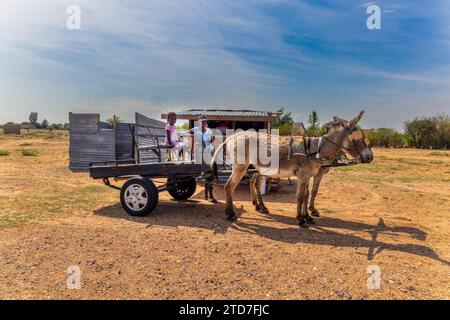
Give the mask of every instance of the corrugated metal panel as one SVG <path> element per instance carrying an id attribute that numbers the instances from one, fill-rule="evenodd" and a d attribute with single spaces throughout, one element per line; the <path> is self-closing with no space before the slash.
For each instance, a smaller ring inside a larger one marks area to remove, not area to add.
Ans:
<path id="1" fill-rule="evenodd" d="M 243 109 L 190 109 L 190 110 L 179 112 L 176 114 L 185 116 L 192 115 L 220 116 L 243 117 L 266 117 L 271 115 L 271 113 L 266 111 L 262 111 Z"/>
<path id="2" fill-rule="evenodd" d="M 153 136 L 158 137 L 158 142 L 163 144 L 165 139 L 165 128 L 166 124 L 163 122 L 149 118 L 139 113 L 136 113 L 136 126 L 135 130 L 136 134 L 135 140 L 138 148 L 144 146 L 155 146 L 156 144 L 152 137 Z M 149 150 L 150 151 L 139 151 L 139 163 L 155 163 L 159 162 L 159 158 L 153 151 Z M 163 149 L 161 151 L 161 159 L 163 162 L 167 160 L 167 151 Z"/>
<path id="3" fill-rule="evenodd" d="M 109 124 L 100 122 L 100 114 L 77 114 L 69 113 L 70 129 L 70 145 L 69 149 L 70 157 L 70 162 L 69 166 L 71 170 L 86 170 L 94 162 L 114 161 L 116 157 L 115 146 L 115 135 L 114 130 L 110 128 Z"/>
<path id="4" fill-rule="evenodd" d="M 6 134 L 20 134 L 21 132 L 21 125 L 19 124 L 4 124 L 3 127 L 3 133 Z"/>
<path id="5" fill-rule="evenodd" d="M 126 160 L 134 158 L 134 135 L 135 125 L 127 123 L 119 123 L 115 125 L 115 134 L 116 160 Z"/>

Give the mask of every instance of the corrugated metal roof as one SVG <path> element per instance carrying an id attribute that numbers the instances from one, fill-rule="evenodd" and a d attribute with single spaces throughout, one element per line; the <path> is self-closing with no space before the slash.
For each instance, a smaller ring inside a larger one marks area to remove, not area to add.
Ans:
<path id="1" fill-rule="evenodd" d="M 244 109 L 192 109 L 184 111 L 178 112 L 177 111 L 177 115 L 182 116 L 196 115 L 215 116 L 220 116 L 243 117 L 265 117 L 272 116 L 273 112 Z"/>

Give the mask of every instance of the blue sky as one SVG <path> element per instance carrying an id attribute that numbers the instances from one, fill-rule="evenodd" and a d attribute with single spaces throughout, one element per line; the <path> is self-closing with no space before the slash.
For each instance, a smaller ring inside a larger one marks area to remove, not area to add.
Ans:
<path id="1" fill-rule="evenodd" d="M 292 112 L 298 121 L 305 121 L 310 110 L 317 110 L 323 123 L 334 115 L 349 118 L 362 108 L 367 112 L 362 124 L 367 127 L 393 127 L 401 130 L 404 121 L 419 116 L 450 112 L 450 1 L 390 1 L 370 2 L 347 0 L 247 0 L 234 1 L 198 0 L 156 1 L 108 0 L 43 0 L 39 1 L 3 0 L 0 5 L 0 123 L 26 120 L 31 111 L 38 111 L 41 119 L 46 118 L 51 122 L 68 122 L 68 112 L 100 112 L 105 118 L 115 114 L 129 121 L 136 110 L 155 117 L 169 110 L 181 110 L 192 107 L 219 107 L 270 110 L 283 107 Z M 366 26 L 366 7 L 372 3 L 379 5 L 382 11 L 381 30 L 369 30 Z M 74 4 L 81 8 L 81 30 L 66 29 L 67 7 Z"/>

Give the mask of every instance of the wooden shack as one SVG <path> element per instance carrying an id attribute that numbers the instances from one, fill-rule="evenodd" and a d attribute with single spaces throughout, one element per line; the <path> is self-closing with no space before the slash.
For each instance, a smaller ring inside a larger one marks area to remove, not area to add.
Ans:
<path id="1" fill-rule="evenodd" d="M 8 123 L 3 125 L 3 130 L 4 134 L 19 134 L 20 136 L 22 126 L 20 125 L 22 124 Z"/>
<path id="2" fill-rule="evenodd" d="M 192 109 L 185 111 L 177 112 L 177 119 L 189 121 L 189 128 L 193 128 L 200 115 L 205 115 L 207 118 L 209 128 L 226 129 L 231 129 L 235 130 L 239 129 L 246 130 L 251 128 L 256 130 L 265 129 L 269 132 L 271 131 L 272 123 L 278 114 L 279 113 L 273 112 L 261 111 L 245 109 Z M 167 113 L 162 114 L 162 119 L 167 119 Z"/>

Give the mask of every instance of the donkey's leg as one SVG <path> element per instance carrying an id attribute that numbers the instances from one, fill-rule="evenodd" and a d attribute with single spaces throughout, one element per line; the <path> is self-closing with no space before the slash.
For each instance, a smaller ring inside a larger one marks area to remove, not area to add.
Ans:
<path id="1" fill-rule="evenodd" d="M 305 200 L 309 198 L 309 181 L 308 179 L 305 189 L 304 198 L 302 204 L 302 213 L 299 217 L 299 215 L 297 215 L 297 219 L 302 218 L 300 217 L 305 216 L 305 210 L 307 210 L 307 202 Z"/>
<path id="2" fill-rule="evenodd" d="M 209 182 L 208 182 L 206 177 L 205 176 L 205 181 L 204 196 L 205 200 L 208 200 L 209 199 L 208 194 L 209 196 Z"/>
<path id="3" fill-rule="evenodd" d="M 250 192 L 252 200 L 252 203 L 255 207 L 256 211 L 259 211 L 260 208 L 258 203 L 256 189 L 257 174 L 255 174 L 251 176 L 249 187 L 250 185 Z"/>
<path id="4" fill-rule="evenodd" d="M 245 174 L 247 169 L 248 165 L 233 165 L 232 173 L 225 185 L 226 201 L 226 205 L 225 210 L 228 220 L 236 220 L 236 216 L 233 205 L 232 195 Z"/>
<path id="5" fill-rule="evenodd" d="M 309 190 L 310 178 L 307 178 L 304 195 L 302 206 L 302 216 L 306 219 L 307 223 L 311 224 L 315 224 L 314 219 L 309 215 L 308 206 L 309 194 Z"/>
<path id="6" fill-rule="evenodd" d="M 316 217 L 320 217 L 320 213 L 315 206 L 315 201 L 321 181 L 324 175 L 330 171 L 330 168 L 324 168 L 322 167 L 319 172 L 313 179 L 313 183 L 310 200 L 309 209 L 311 211 L 311 215 Z"/>
<path id="7" fill-rule="evenodd" d="M 258 211 L 262 213 L 267 214 L 269 213 L 269 211 L 265 205 L 263 201 L 262 195 L 261 192 L 261 188 L 263 176 L 259 175 L 258 175 L 255 189 L 260 209 Z"/>
<path id="8" fill-rule="evenodd" d="M 301 207 L 299 211 L 298 204 L 299 206 L 298 199 L 299 195 L 300 185 L 299 186 L 301 180 L 298 177 L 297 179 L 297 191 L 296 195 L 297 199 L 297 214 L 296 219 L 300 221 L 305 215 L 304 212 L 306 205 L 304 199 L 309 196 L 309 191 L 308 184 L 306 184 L 304 194 L 302 199 L 301 200 Z"/>
<path id="9" fill-rule="evenodd" d="M 299 226 L 302 227 L 308 227 L 306 226 L 307 220 L 305 214 L 304 215 L 303 205 L 306 191 L 307 181 L 308 180 L 303 177 L 299 176 L 297 178 L 297 191 L 296 195 L 297 203 L 297 217 L 299 221 Z"/>
<path id="10" fill-rule="evenodd" d="M 217 201 L 214 196 L 213 187 L 213 183 L 214 177 L 211 175 L 209 175 L 205 177 L 205 195 L 206 199 L 210 201 L 212 203 L 217 203 Z"/>

